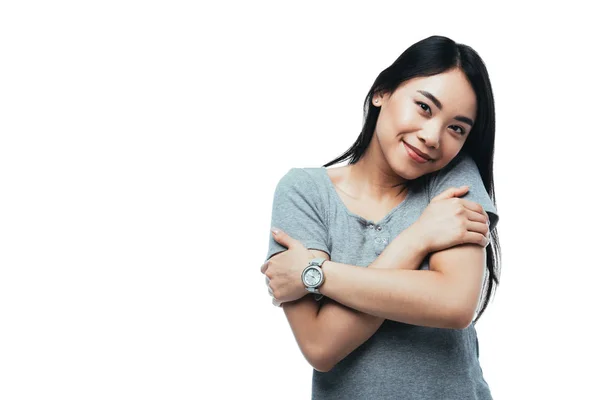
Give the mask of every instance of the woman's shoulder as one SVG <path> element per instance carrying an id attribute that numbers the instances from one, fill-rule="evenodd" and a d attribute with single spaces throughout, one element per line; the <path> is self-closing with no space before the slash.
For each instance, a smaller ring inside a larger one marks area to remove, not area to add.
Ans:
<path id="1" fill-rule="evenodd" d="M 292 167 L 281 177 L 278 183 L 278 191 L 284 190 L 301 194 L 318 194 L 318 197 L 322 197 L 328 190 L 328 184 L 327 179 L 329 179 L 325 168 L 319 167 Z"/>
<path id="2" fill-rule="evenodd" d="M 292 167 L 285 175 L 282 179 L 300 184 L 304 184 L 318 187 L 326 190 L 331 182 L 335 183 L 341 179 L 342 179 L 343 167 L 330 168 L 320 167 Z"/>

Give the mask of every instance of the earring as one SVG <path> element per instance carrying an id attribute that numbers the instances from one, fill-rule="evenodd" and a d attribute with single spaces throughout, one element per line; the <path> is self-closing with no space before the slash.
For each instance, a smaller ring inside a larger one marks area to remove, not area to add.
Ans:
<path id="1" fill-rule="evenodd" d="M 378 103 L 379 100 L 377 99 L 375 99 L 375 103 Z"/>

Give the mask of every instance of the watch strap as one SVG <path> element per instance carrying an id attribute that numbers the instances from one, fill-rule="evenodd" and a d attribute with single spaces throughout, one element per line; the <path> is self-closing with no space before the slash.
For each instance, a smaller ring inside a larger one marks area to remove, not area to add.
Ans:
<path id="1" fill-rule="evenodd" d="M 321 267 L 322 267 L 322 264 L 328 259 L 321 257 L 315 257 L 310 260 L 309 265 L 315 265 Z"/>

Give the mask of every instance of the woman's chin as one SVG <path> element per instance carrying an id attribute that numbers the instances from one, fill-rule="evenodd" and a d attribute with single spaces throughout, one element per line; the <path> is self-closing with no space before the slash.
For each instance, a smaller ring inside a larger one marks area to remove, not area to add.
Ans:
<path id="1" fill-rule="evenodd" d="M 411 159 L 406 153 L 400 156 L 402 157 L 397 158 L 395 163 L 394 168 L 397 172 L 402 172 L 401 176 L 403 176 L 407 179 L 413 179 L 417 178 L 422 175 L 429 172 L 429 167 L 430 163 L 418 163 Z"/>
<path id="2" fill-rule="evenodd" d="M 419 171 L 417 171 L 413 168 L 407 163 L 400 162 L 396 162 L 395 164 L 390 166 L 394 173 L 405 180 L 412 180 L 420 176 Z"/>

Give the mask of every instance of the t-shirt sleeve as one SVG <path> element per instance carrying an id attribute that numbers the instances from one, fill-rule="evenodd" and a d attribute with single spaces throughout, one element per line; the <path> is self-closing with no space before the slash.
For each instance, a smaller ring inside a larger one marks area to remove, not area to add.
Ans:
<path id="1" fill-rule="evenodd" d="M 460 198 L 469 200 L 480 204 L 489 216 L 490 224 L 489 230 L 492 231 L 496 226 L 499 220 L 499 216 L 495 206 L 485 187 L 478 168 L 472 157 L 465 153 L 462 153 L 454 158 L 451 162 L 439 171 L 433 177 L 430 185 L 430 200 L 450 187 L 454 187 L 458 188 L 465 185 L 469 186 L 468 192 Z"/>
<path id="2" fill-rule="evenodd" d="M 276 187 L 273 199 L 272 208 L 271 226 L 278 227 L 294 239 L 298 240 L 308 249 L 316 249 L 331 254 L 328 241 L 327 210 L 320 194 L 316 183 L 309 173 L 300 168 L 292 168 L 281 178 Z M 286 247 L 276 242 L 269 229 L 269 241 L 266 261 L 272 256 L 287 249 Z"/>

